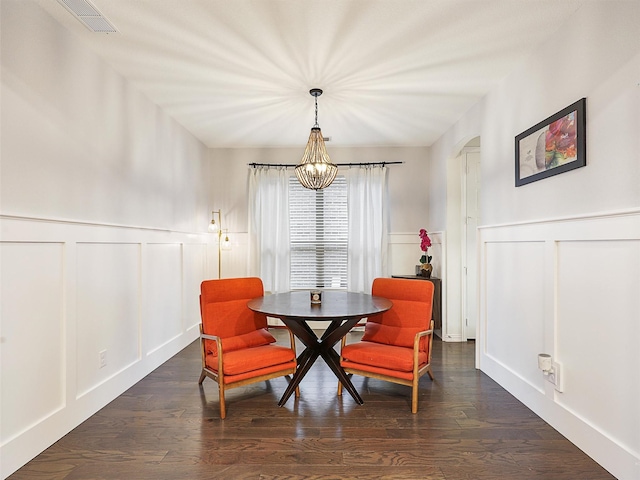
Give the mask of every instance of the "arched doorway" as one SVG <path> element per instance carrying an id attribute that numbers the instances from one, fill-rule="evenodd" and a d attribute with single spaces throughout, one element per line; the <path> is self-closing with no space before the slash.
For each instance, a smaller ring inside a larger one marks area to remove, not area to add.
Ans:
<path id="1" fill-rule="evenodd" d="M 480 137 L 475 137 L 464 144 L 447 165 L 447 215 L 446 242 L 447 246 L 446 299 L 446 325 L 443 325 L 443 339 L 450 341 L 464 341 L 476 338 L 477 312 L 477 297 L 478 277 L 476 236 L 479 223 L 480 179 Z"/>

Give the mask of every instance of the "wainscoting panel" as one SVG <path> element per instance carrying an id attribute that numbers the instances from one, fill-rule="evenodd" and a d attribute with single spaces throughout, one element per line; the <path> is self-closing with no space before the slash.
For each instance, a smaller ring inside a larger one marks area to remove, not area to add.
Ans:
<path id="1" fill-rule="evenodd" d="M 0 477 L 5 478 L 197 338 L 199 284 L 215 261 L 214 236 L 195 232 L 180 232 L 142 227 L 0 215 L 1 299 L 0 351 L 2 383 L 0 410 Z M 104 356 L 103 367 L 99 359 L 102 351 Z"/>
<path id="2" fill-rule="evenodd" d="M 248 268 L 248 234 L 245 232 L 228 232 L 231 245 L 230 250 L 221 250 L 220 255 L 221 265 L 221 278 L 234 278 L 247 276 Z M 215 261 L 213 262 L 214 270 L 209 278 L 218 278 L 217 261 L 218 248 L 217 243 L 217 236 L 216 234 L 215 251 Z"/>
<path id="3" fill-rule="evenodd" d="M 417 231 L 414 233 L 393 233 L 389 234 L 388 246 L 389 254 L 388 259 L 389 275 L 410 275 L 415 273 L 415 266 L 418 265 L 422 252 L 420 249 L 420 239 Z M 444 254 L 443 237 L 442 232 L 429 232 L 429 236 L 432 241 L 432 246 L 427 253 L 432 256 L 433 276 L 438 278 L 442 278 Z"/>
<path id="4" fill-rule="evenodd" d="M 501 364 L 512 372 L 542 391 L 543 387 L 535 359 L 544 348 L 544 327 L 545 307 L 545 242 L 487 242 L 485 246 L 486 277 L 484 282 L 486 317 L 484 341 L 485 354 Z M 517 290 L 512 287 L 518 285 Z"/>
<path id="5" fill-rule="evenodd" d="M 183 333 L 182 318 L 182 252 L 180 244 L 147 244 L 146 266 L 143 280 L 145 300 L 145 305 L 143 317 L 143 327 L 145 334 L 145 354 L 151 354 Z M 160 323 L 158 319 L 164 319 Z"/>
<path id="6" fill-rule="evenodd" d="M 76 310 L 77 375 L 77 396 L 81 397 L 98 385 L 140 359 L 140 318 L 141 302 L 140 279 L 140 252 L 141 248 L 139 244 L 95 243 L 77 243 L 76 247 L 77 263 Z M 100 362 L 100 352 L 104 354 L 104 366 Z"/>
<path id="7" fill-rule="evenodd" d="M 599 240 L 595 241 L 559 241 L 558 251 L 557 360 L 567 367 L 564 393 L 557 396 L 557 402 L 581 418 L 588 419 L 593 426 L 629 449 L 640 448 L 640 380 L 640 350 L 638 343 L 640 336 L 640 240 Z M 592 397 L 595 384 L 599 393 Z M 634 431 L 629 425 L 638 426 Z M 577 365 L 581 368 L 570 368 Z"/>
<path id="8" fill-rule="evenodd" d="M 64 301 L 63 296 L 64 274 L 63 267 L 64 245 L 60 243 L 23 243 L 1 242 L 1 313 L 2 325 L 0 341 L 1 355 L 1 435 L 0 445 L 4 445 L 30 428 L 63 408 L 66 402 Z"/>
<path id="9" fill-rule="evenodd" d="M 480 268 L 479 291 L 478 367 L 618 478 L 640 478 L 640 347 L 640 210 L 572 218 L 552 219 L 526 223 L 480 227 L 478 231 Z M 549 353 L 560 366 L 560 385 L 554 386 L 537 366 L 537 353 Z"/>
<path id="10" fill-rule="evenodd" d="M 184 327 L 186 331 L 194 329 L 199 333 L 200 313 L 199 303 L 200 285 L 203 279 L 207 278 L 206 274 L 207 268 L 207 245 L 203 243 L 201 244 L 183 244 L 184 283 L 184 311 L 183 315 L 184 321 Z"/>
<path id="11" fill-rule="evenodd" d="M 419 262 L 420 254 L 419 244 L 420 240 L 417 234 L 413 235 L 409 234 L 401 234 L 390 234 L 388 243 L 389 251 L 389 270 L 391 275 L 409 275 L 414 273 L 415 267 Z"/>

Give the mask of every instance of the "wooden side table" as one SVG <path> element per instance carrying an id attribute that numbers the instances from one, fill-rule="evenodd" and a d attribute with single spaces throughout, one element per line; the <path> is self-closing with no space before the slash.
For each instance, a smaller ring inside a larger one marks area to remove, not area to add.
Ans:
<path id="1" fill-rule="evenodd" d="M 432 319 L 434 322 L 434 329 L 438 330 L 442 330 L 442 298 L 441 279 L 433 277 L 429 278 L 415 275 L 392 275 L 392 278 L 410 279 L 431 281 L 434 285 L 434 294 L 432 314 Z"/>

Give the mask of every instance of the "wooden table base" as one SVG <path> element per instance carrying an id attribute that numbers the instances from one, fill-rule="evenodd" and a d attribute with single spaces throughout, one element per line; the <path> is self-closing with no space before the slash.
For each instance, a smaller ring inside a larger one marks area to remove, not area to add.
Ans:
<path id="1" fill-rule="evenodd" d="M 328 290 L 323 292 L 322 304 L 311 304 L 309 292 L 301 291 L 277 293 L 250 300 L 246 305 L 253 311 L 275 318 L 279 318 L 304 345 L 306 349 L 297 357 L 297 370 L 279 402 L 279 406 L 283 406 L 318 358 L 322 357 L 344 387 L 358 404 L 363 404 L 363 400 L 340 365 L 340 356 L 333 348 L 359 321 L 370 316 L 379 314 L 391 308 L 392 304 L 391 300 L 362 293 Z M 308 321 L 322 321 L 330 324 L 320 339 L 309 326 Z"/>
<path id="2" fill-rule="evenodd" d="M 298 320 L 281 317 L 283 322 L 306 347 L 304 351 L 297 358 L 298 365 L 297 370 L 279 402 L 278 406 L 283 406 L 320 355 L 356 402 L 361 405 L 364 403 L 351 381 L 340 365 L 340 355 L 333 349 L 334 345 L 356 325 L 360 319 L 354 318 L 343 320 L 332 320 L 320 339 L 306 322 L 302 322 Z"/>

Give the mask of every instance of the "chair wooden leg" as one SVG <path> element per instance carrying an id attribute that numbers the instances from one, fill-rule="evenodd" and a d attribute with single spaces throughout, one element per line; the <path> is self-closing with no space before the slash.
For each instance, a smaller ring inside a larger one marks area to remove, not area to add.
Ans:
<path id="1" fill-rule="evenodd" d="M 430 365 L 427 370 L 428 375 L 433 382 L 434 378 L 434 377 L 430 367 Z"/>
<path id="2" fill-rule="evenodd" d="M 206 377 L 206 375 L 204 369 L 203 369 L 200 376 L 198 383 L 200 385 L 202 385 L 203 382 Z"/>
<path id="3" fill-rule="evenodd" d="M 299 385 L 297 388 L 296 386 L 295 393 L 295 397 L 300 397 L 300 390 Z"/>
<path id="4" fill-rule="evenodd" d="M 343 359 L 342 355 L 342 351 L 344 348 L 346 344 L 346 334 L 341 340 L 340 359 L 341 363 Z M 342 396 L 342 392 L 343 388 L 342 382 L 338 381 L 338 387 L 337 394 L 338 396 Z"/>
<path id="5" fill-rule="evenodd" d="M 220 413 L 220 417 L 221 419 L 225 419 L 226 415 L 225 394 L 224 387 L 222 384 L 219 384 L 219 393 Z"/>
<path id="6" fill-rule="evenodd" d="M 419 378 L 414 378 L 412 388 L 412 414 L 413 414 L 417 413 L 418 407 L 418 384 Z"/>

